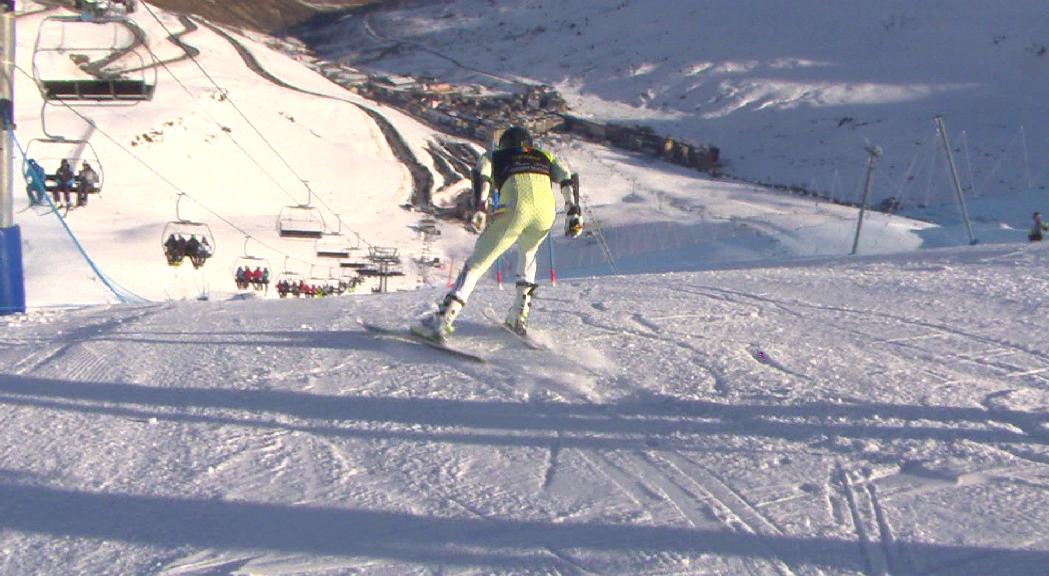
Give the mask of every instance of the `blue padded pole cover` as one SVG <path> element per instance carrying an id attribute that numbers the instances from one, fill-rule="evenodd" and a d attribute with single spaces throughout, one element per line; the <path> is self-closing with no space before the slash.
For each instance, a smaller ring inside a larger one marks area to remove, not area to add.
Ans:
<path id="1" fill-rule="evenodd" d="M 26 312 L 26 301 L 20 227 L 16 226 L 6 228 L 0 228 L 0 315 L 22 313 Z"/>

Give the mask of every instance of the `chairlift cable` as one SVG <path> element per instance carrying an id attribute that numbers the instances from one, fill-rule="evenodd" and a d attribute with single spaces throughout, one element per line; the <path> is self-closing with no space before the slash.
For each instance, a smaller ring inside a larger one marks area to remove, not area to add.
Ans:
<path id="1" fill-rule="evenodd" d="M 188 54 L 189 58 L 215 88 L 226 96 L 226 100 L 241 117 L 247 123 L 287 169 L 307 188 L 308 198 L 312 201 L 312 191 L 307 184 L 307 180 L 298 173 L 256 125 L 240 108 L 225 89 L 212 77 L 194 55 Z M 147 3 L 143 3 L 146 9 L 166 33 L 171 36 L 171 32 Z M 342 225 L 342 220 L 323 199 L 318 197 L 318 202 L 334 215 Z M 294 200 L 294 196 L 284 188 L 267 172 L 267 176 Z M 354 232 L 358 239 L 368 246 L 372 245 L 362 238 L 358 233 Z M 166 71 L 175 79 L 174 74 L 164 65 Z M 250 156 L 245 149 L 238 144 L 238 146 L 245 154 Z M 176 79 L 179 84 L 188 92 L 187 88 Z M 227 133 L 229 137 L 233 139 L 232 133 Z M 147 50 L 153 51 L 147 46 Z M 218 120 L 212 119 L 218 124 Z"/>
<path id="2" fill-rule="evenodd" d="M 167 62 L 160 59 L 147 44 L 146 49 L 156 64 L 161 66 L 175 82 L 206 115 L 215 125 L 224 128 L 223 124 L 198 100 L 188 88 L 174 73 L 169 67 Z M 232 133 L 222 130 L 233 144 L 283 193 L 294 202 L 296 199 L 293 193 L 285 188 L 253 155 L 246 150 Z M 213 85 L 225 95 L 224 90 L 212 81 Z M 165 25 L 164 30 L 169 36 L 173 35 Z M 189 58 L 194 60 L 193 56 Z"/>
<path id="3" fill-rule="evenodd" d="M 1008 155 L 1008 153 L 1019 138 L 1020 135 L 1018 131 L 1002 153 L 981 185 L 981 189 L 987 189 L 991 181 L 995 176 L 997 172 L 1001 167 L 1004 160 Z"/>
<path id="4" fill-rule="evenodd" d="M 118 148 L 145 168 L 177 193 L 184 196 L 223 223 L 243 235 L 248 235 L 247 231 L 201 202 L 172 181 L 110 134 L 98 126 L 96 122 L 83 114 L 73 106 L 65 102 L 59 102 Z M 306 264 L 312 264 L 312 262 L 291 255 L 257 238 L 257 242 L 269 250 L 292 260 Z M 35 79 L 21 67 L 16 65 L 16 69 L 35 83 Z"/>

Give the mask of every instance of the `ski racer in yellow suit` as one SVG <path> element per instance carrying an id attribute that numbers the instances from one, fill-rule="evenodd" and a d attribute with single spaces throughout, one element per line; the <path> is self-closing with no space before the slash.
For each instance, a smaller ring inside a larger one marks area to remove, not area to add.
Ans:
<path id="1" fill-rule="evenodd" d="M 479 281 L 498 258 L 515 243 L 519 252 L 515 300 L 506 319 L 507 326 L 521 335 L 526 334 L 529 309 L 538 285 L 534 282 L 536 273 L 536 252 L 549 233 L 555 221 L 556 209 L 552 184 L 559 183 L 567 210 L 566 234 L 576 238 L 582 231 L 583 223 L 578 203 L 578 178 L 568 170 L 549 152 L 535 148 L 530 134 L 525 128 L 514 126 L 503 132 L 496 150 L 482 155 L 475 170 L 474 193 L 475 207 L 483 207 L 492 189 L 498 190 L 499 202 L 486 212 L 479 209 L 470 220 L 476 228 L 485 227 L 456 282 L 434 314 L 425 316 L 410 328 L 416 335 L 443 343 L 454 330 L 453 324 Z"/>

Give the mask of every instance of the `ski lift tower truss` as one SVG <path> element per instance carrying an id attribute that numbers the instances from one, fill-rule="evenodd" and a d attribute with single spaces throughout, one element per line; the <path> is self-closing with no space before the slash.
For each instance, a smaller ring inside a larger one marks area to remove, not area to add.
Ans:
<path id="1" fill-rule="evenodd" d="M 381 247 L 373 246 L 369 248 L 369 254 L 368 259 L 373 263 L 377 265 L 378 269 L 375 275 L 379 277 L 378 292 L 387 292 L 388 288 L 387 281 L 389 276 L 402 276 L 403 272 L 392 270 L 393 267 L 400 265 L 401 259 L 398 254 L 398 249 L 393 247 Z"/>
<path id="2" fill-rule="evenodd" d="M 35 41 L 32 65 L 33 77 L 41 92 L 46 107 L 49 102 L 100 104 L 107 103 L 130 104 L 152 99 L 157 81 L 157 71 L 152 61 L 152 55 L 147 52 L 149 64 L 141 51 L 148 50 L 146 34 L 139 26 L 125 16 L 105 15 L 106 16 L 49 16 L 42 21 Z"/>

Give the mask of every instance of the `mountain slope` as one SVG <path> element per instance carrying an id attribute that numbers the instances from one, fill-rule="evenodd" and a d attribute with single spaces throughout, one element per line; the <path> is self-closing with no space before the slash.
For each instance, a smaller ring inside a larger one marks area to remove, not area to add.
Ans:
<path id="1" fill-rule="evenodd" d="M 460 362 L 428 347 L 371 338 L 356 320 L 401 325 L 438 291 L 315 301 L 193 302 L 34 313 L 0 319 L 0 528 L 4 533 L 3 574 L 399 574 L 693 573 L 1040 575 L 1049 559 L 1046 507 L 1046 379 L 1049 357 L 1037 315 L 1049 287 L 1045 249 L 1035 245 L 989 247 L 756 269 L 578 279 L 542 288 L 533 317 L 534 333 L 555 352 L 530 351 L 485 318 L 482 309 L 508 307 L 508 294 L 483 286 L 464 313 L 455 344 L 488 356 L 488 366 Z"/>
<path id="2" fill-rule="evenodd" d="M 408 2 L 322 20 L 319 26 L 302 29 L 300 34 L 325 56 L 384 73 L 419 74 L 496 86 L 495 77 L 551 84 L 563 91 L 576 112 L 598 119 L 642 123 L 662 133 L 720 146 L 726 173 L 755 181 L 808 187 L 850 201 L 859 201 L 866 159 L 865 140 L 882 147 L 886 153 L 878 168 L 874 198 L 902 197 L 907 204 L 948 201 L 953 193 L 940 165 L 935 165 L 934 115 L 946 116 L 970 193 L 994 196 L 1046 183 L 1049 127 L 1049 43 L 1044 36 L 1049 17 L 1038 0 L 1018 0 L 1002 6 L 962 0 L 919 3 L 902 1 L 829 3 L 817 0 L 786 3 L 769 0 L 697 2 L 685 4 L 668 0 L 608 0 L 574 3 L 543 1 L 493 4 L 482 0 L 457 0 L 449 2 Z"/>

